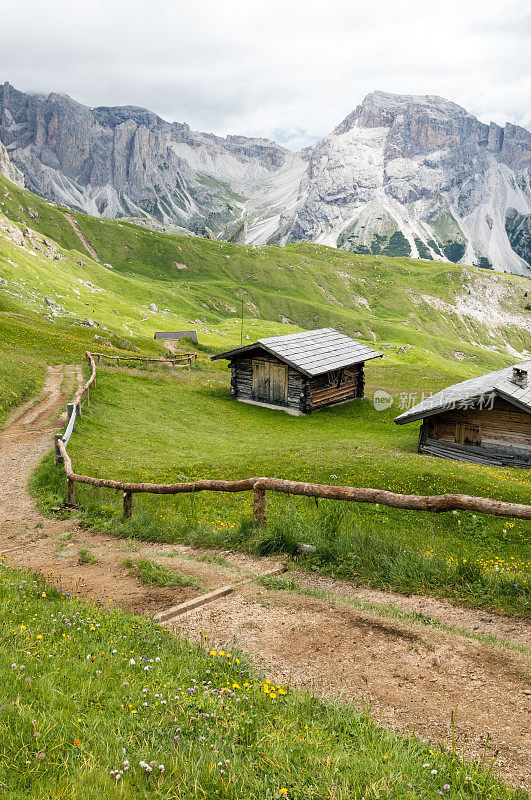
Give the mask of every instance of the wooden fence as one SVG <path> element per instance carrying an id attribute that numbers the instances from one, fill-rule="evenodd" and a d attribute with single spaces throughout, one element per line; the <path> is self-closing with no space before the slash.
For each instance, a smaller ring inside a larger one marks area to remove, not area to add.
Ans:
<path id="1" fill-rule="evenodd" d="M 133 493 L 171 494 L 194 493 L 203 491 L 226 492 L 253 491 L 253 514 L 256 521 L 265 525 L 267 521 L 267 491 L 317 498 L 376 504 L 407 510 L 416 510 L 438 513 L 456 510 L 472 511 L 491 515 L 531 520 L 531 505 L 507 502 L 487 498 L 457 494 L 429 495 L 407 495 L 379 489 L 326 485 L 264 477 L 254 477 L 237 480 L 203 480 L 170 484 L 132 483 L 77 474 L 73 471 L 71 460 L 67 452 L 68 441 L 74 429 L 76 416 L 80 416 L 82 396 L 89 402 L 89 388 L 96 386 L 96 364 L 93 353 L 86 352 L 86 356 L 92 368 L 91 376 L 78 391 L 72 402 L 67 406 L 69 417 L 65 434 L 55 434 L 56 462 L 63 461 L 67 480 L 67 505 L 75 505 L 75 484 L 79 483 L 123 492 L 123 505 L 124 517 L 132 517 Z"/>

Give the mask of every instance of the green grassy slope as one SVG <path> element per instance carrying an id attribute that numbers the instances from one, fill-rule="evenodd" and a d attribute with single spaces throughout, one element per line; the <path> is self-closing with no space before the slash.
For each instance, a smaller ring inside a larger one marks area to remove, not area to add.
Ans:
<path id="1" fill-rule="evenodd" d="M 257 248 L 154 232 L 125 222 L 105 221 L 75 212 L 77 223 L 103 262 L 115 268 L 109 280 L 119 286 L 117 273 L 147 278 L 152 300 L 160 307 L 169 307 L 190 323 L 200 318 L 207 342 L 213 327 L 234 318 L 239 310 L 239 297 L 243 295 L 247 316 L 279 323 L 282 315 L 303 329 L 330 324 L 362 339 L 425 348 L 452 360 L 456 346 L 479 365 L 507 358 L 507 342 L 519 351 L 530 346 L 530 313 L 525 311 L 528 280 L 459 265 L 349 254 L 329 248 L 307 244 Z M 63 211 L 0 178 L 0 211 L 17 224 L 25 224 L 54 239 L 64 248 L 85 249 L 65 218 Z M 490 318 L 458 315 L 450 306 L 458 295 L 473 306 L 489 304 Z"/>
<path id="2" fill-rule="evenodd" d="M 151 339 L 154 330 L 196 328 L 202 343 L 218 350 L 239 343 L 240 297 L 244 299 L 246 342 L 254 337 L 330 325 L 386 350 L 388 364 L 426 364 L 427 371 L 451 373 L 457 379 L 502 366 L 531 347 L 531 313 L 526 310 L 529 284 L 523 279 L 455 265 L 349 254 L 314 245 L 257 248 L 154 232 L 125 222 L 104 221 L 81 214 L 73 214 L 78 225 L 99 255 L 99 263 L 91 259 L 63 210 L 0 177 L 0 349 L 0 372 L 18 356 L 27 368 L 28 382 L 13 386 L 0 402 L 5 409 L 10 396 L 16 400 L 36 390 L 45 360 L 78 359 L 83 349 L 94 345 L 99 335 L 115 346 L 162 353 L 162 346 Z M 13 222 L 21 231 L 28 227 L 60 244 L 59 261 L 53 258 L 53 245 L 29 234 L 18 247 L 13 241 Z M 49 297 L 63 308 L 54 318 L 44 298 Z M 78 323 L 91 317 L 101 329 L 84 328 Z M 456 300 L 470 308 L 466 315 L 455 307 Z M 148 308 L 154 302 L 162 312 L 153 314 Z"/>
<path id="3" fill-rule="evenodd" d="M 62 798 L 78 800 L 89 795 L 107 800 L 171 798 L 178 800 L 234 800 L 242 798 L 305 800 L 376 800 L 385 798 L 435 800 L 439 797 L 479 799 L 526 798 L 525 792 L 506 787 L 489 771 L 423 742 L 413 735 L 403 738 L 383 729 L 349 705 L 322 700 L 259 679 L 232 653 L 191 646 L 159 629 L 149 621 L 113 610 L 108 611 L 66 596 L 53 585 L 1 564 L 0 569 L 0 674 L 2 709 L 2 735 L 0 739 L 0 780 L 4 796 L 10 800 Z"/>
<path id="4" fill-rule="evenodd" d="M 298 418 L 277 411 L 239 403 L 230 398 L 226 374 L 200 369 L 173 377 L 101 368 L 89 412 L 84 414 L 68 447 L 76 472 L 130 481 L 170 482 L 208 478 L 233 479 L 261 475 L 328 484 L 366 486 L 418 494 L 463 493 L 528 503 L 530 480 L 528 470 L 488 468 L 417 455 L 418 425 L 394 426 L 393 407 L 384 412 L 375 411 L 369 397 Z M 76 491 L 88 524 L 117 534 L 170 542 L 181 540 L 224 547 L 269 548 L 291 552 L 295 541 L 311 542 L 321 548 L 308 565 L 385 588 L 436 593 L 471 603 L 523 614 L 529 613 L 530 523 L 467 513 L 441 515 L 365 505 L 321 501 L 318 508 L 313 500 L 269 494 L 269 521 L 279 540 L 264 544 L 263 535 L 250 528 L 252 497 L 248 494 L 201 493 L 196 496 L 135 495 L 133 522 L 122 522 L 121 498 L 111 492 L 78 485 Z M 367 365 L 367 391 L 382 387 L 396 394 L 414 378 L 426 391 L 439 388 L 450 376 L 425 377 L 417 366 L 396 366 L 389 378 L 384 362 Z M 38 475 L 35 491 L 47 507 L 65 500 L 65 479 L 50 457 Z M 116 449 L 116 425 L 119 424 L 119 454 Z M 352 562 L 351 553 L 357 552 L 360 560 Z M 370 556 L 361 559 L 364 548 Z"/>

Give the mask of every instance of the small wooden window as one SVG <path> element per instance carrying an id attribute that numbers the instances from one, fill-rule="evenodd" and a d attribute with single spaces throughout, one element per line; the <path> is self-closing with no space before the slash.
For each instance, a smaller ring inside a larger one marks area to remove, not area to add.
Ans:
<path id="1" fill-rule="evenodd" d="M 456 426 L 456 430 L 455 439 L 457 443 L 467 445 L 481 446 L 481 428 L 477 425 L 458 423 Z"/>

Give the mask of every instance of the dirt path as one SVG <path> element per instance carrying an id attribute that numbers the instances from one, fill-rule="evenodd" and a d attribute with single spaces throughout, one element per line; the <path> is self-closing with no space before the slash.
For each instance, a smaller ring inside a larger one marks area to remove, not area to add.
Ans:
<path id="1" fill-rule="evenodd" d="M 358 586 L 348 581 L 331 579 L 313 573 L 297 572 L 296 581 L 306 590 L 324 592 L 332 598 L 339 597 L 349 602 L 382 606 L 390 606 L 406 614 L 421 615 L 457 629 L 465 629 L 473 634 L 494 636 L 505 641 L 531 648 L 531 622 L 514 617 L 501 615 L 480 609 L 471 609 L 428 596 L 420 595 L 405 596 L 391 591 L 383 591 L 363 586 Z"/>
<path id="2" fill-rule="evenodd" d="M 479 755 L 489 734 L 492 738 L 489 754 L 499 750 L 497 765 L 503 778 L 515 785 L 524 785 L 528 776 L 530 690 L 526 661 L 522 654 L 494 644 L 486 644 L 455 633 L 392 618 L 347 603 L 386 604 L 404 612 L 422 614 L 478 634 L 492 634 L 512 643 L 531 643 L 530 624 L 426 597 L 405 597 L 295 571 L 291 574 L 303 590 L 326 592 L 329 598 L 317 598 L 294 592 L 269 590 L 253 581 L 242 586 L 237 592 L 180 618 L 173 629 L 196 639 L 200 629 L 207 632 L 213 645 L 238 646 L 247 651 L 270 678 L 361 703 L 370 702 L 374 716 L 397 731 L 415 730 L 433 741 L 449 740 L 451 712 L 457 709 L 456 735 L 468 739 L 468 754 Z M 256 559 L 239 553 L 202 551 L 179 545 L 159 545 L 126 541 L 82 530 L 73 519 L 48 519 L 35 510 L 26 488 L 29 476 L 42 456 L 50 449 L 53 431 L 61 428 L 65 419 L 57 419 L 81 374 L 80 367 L 49 367 L 43 400 L 20 411 L 0 433 L 0 550 L 7 555 L 8 563 L 43 572 L 64 589 L 139 612 L 150 613 L 175 605 L 193 595 L 266 572 L 280 563 L 274 559 Z M 203 590 L 146 587 L 121 564 L 125 558 L 147 557 L 199 580 Z M 79 550 L 85 547 L 99 560 L 95 563 L 79 565 Z"/>
<path id="3" fill-rule="evenodd" d="M 531 750 L 529 719 L 531 693 L 526 659 L 498 648 L 438 630 L 406 624 L 343 605 L 288 592 L 274 591 L 248 584 L 235 594 L 190 613 L 172 626 L 176 631 L 197 639 L 199 629 L 208 633 L 213 646 L 237 647 L 253 655 L 264 671 L 274 682 L 283 681 L 321 693 L 354 700 L 359 706 L 368 702 L 375 717 L 386 725 L 401 732 L 414 730 L 433 741 L 451 741 L 451 714 L 457 709 L 456 735 L 460 740 L 467 739 L 469 753 L 479 758 L 489 733 L 493 741 L 487 750 L 491 756 L 499 749 L 497 763 L 502 777 L 516 785 L 524 785 L 529 777 L 529 754 Z"/>
<path id="4" fill-rule="evenodd" d="M 21 407 L 0 433 L 0 550 L 13 566 L 22 566 L 41 572 L 67 591 L 76 591 L 101 603 L 112 602 L 121 607 L 139 612 L 155 612 L 177 604 L 202 592 L 266 571 L 278 563 L 269 559 L 258 560 L 235 553 L 231 562 L 213 564 L 202 560 L 203 556 L 190 548 L 125 541 L 83 530 L 74 520 L 45 517 L 37 511 L 28 493 L 27 485 L 32 472 L 53 443 L 53 433 L 64 428 L 66 419 L 62 411 L 82 378 L 81 367 L 49 367 L 44 390 L 45 398 L 31 406 Z M 188 588 L 163 588 L 144 585 L 122 565 L 124 559 L 146 557 L 175 568 L 200 582 L 202 589 Z M 99 560 L 95 563 L 79 565 L 79 550 L 86 547 Z"/>
<path id="5" fill-rule="evenodd" d="M 169 339 L 164 339 L 163 342 L 164 347 L 170 352 L 174 354 L 178 351 L 175 344 L 175 340 Z"/>
<path id="6" fill-rule="evenodd" d="M 89 242 L 79 227 L 77 222 L 74 217 L 67 213 L 65 213 L 65 217 L 69 223 L 84 246 L 87 251 L 94 260 L 98 261 L 100 260 L 99 256 L 97 252 L 94 248 Z"/>

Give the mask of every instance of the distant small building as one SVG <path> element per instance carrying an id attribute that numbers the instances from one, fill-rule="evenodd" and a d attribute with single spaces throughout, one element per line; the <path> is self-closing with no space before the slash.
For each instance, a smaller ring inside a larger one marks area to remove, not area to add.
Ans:
<path id="1" fill-rule="evenodd" d="M 383 354 L 331 328 L 324 328 L 305 332 L 259 339 L 252 344 L 213 356 L 211 360 L 228 359 L 231 370 L 231 395 L 242 401 L 281 409 L 293 414 L 305 414 L 322 407 L 362 397 L 364 393 L 364 362 L 379 357 Z"/>
<path id="2" fill-rule="evenodd" d="M 513 366 L 455 384 L 427 398 L 396 418 L 394 423 L 403 424 L 423 420 L 419 433 L 418 452 L 451 459 L 487 465 L 509 466 L 531 468 L 531 360 Z"/>
<path id="3" fill-rule="evenodd" d="M 178 340 L 182 338 L 188 338 L 192 340 L 197 343 L 198 341 L 197 330 L 192 330 L 188 331 L 166 332 L 154 332 L 154 339 L 169 340 Z"/>

